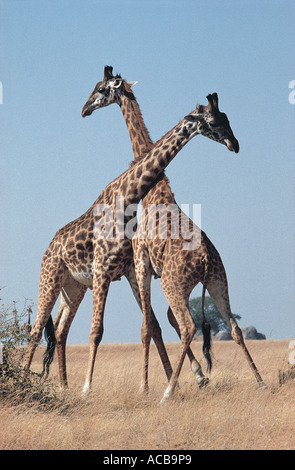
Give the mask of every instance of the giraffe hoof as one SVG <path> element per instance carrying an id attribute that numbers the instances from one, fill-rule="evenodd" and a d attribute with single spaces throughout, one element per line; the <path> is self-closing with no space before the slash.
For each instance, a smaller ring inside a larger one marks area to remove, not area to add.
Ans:
<path id="1" fill-rule="evenodd" d="M 207 377 L 203 377 L 198 381 L 198 385 L 200 389 L 204 388 L 208 385 L 209 381 L 209 378 Z"/>
<path id="2" fill-rule="evenodd" d="M 87 383 L 86 383 L 83 388 L 82 392 L 82 396 L 86 396 L 91 392 L 91 388 L 89 384 Z"/>
<path id="3" fill-rule="evenodd" d="M 163 406 L 164 405 L 169 401 L 169 397 L 163 396 L 159 403 L 159 406 Z"/>
<path id="4" fill-rule="evenodd" d="M 173 386 L 169 384 L 165 391 L 163 396 L 159 404 L 160 405 L 162 405 L 166 403 L 169 399 L 173 393 L 174 391 L 174 387 Z"/>
<path id="5" fill-rule="evenodd" d="M 148 395 L 149 391 L 149 387 L 145 385 L 140 385 L 139 389 L 139 393 L 143 395 Z"/>

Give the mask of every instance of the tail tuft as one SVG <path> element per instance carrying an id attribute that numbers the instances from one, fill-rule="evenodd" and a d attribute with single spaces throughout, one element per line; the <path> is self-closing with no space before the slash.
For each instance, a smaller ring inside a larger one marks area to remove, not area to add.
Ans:
<path id="1" fill-rule="evenodd" d="M 202 309 L 203 321 L 202 325 L 203 339 L 203 353 L 205 358 L 207 362 L 207 372 L 210 373 L 212 368 L 212 361 L 210 353 L 211 345 L 211 326 L 207 321 L 205 315 L 205 295 L 207 283 L 207 279 L 208 269 L 207 259 L 203 257 L 201 261 L 204 267 L 203 279 L 202 300 Z"/>
<path id="2" fill-rule="evenodd" d="M 203 353 L 205 358 L 207 362 L 207 372 L 210 373 L 212 368 L 212 361 L 210 352 L 211 348 L 211 327 L 209 323 L 204 320 L 202 324 L 203 340 Z"/>
<path id="3" fill-rule="evenodd" d="M 54 357 L 54 353 L 56 345 L 56 341 L 53 321 L 51 316 L 50 316 L 47 323 L 45 327 L 44 333 L 45 339 L 47 343 L 47 347 L 43 357 L 43 369 L 40 375 L 42 378 L 46 372 L 45 379 L 46 380 L 49 374 L 49 369 Z"/>

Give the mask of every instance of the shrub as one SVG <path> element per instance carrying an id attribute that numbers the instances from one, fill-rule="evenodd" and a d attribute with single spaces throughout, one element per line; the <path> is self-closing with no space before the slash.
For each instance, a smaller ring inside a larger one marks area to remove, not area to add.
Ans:
<path id="1" fill-rule="evenodd" d="M 210 324 L 211 328 L 212 334 L 215 335 L 220 331 L 226 331 L 231 332 L 228 326 L 215 305 L 213 301 L 210 296 L 205 296 L 204 305 L 204 311 L 207 322 Z M 192 298 L 189 302 L 189 309 L 194 322 L 198 330 L 201 331 L 202 324 L 203 320 L 202 309 L 202 297 L 198 297 L 196 298 Z M 236 321 L 241 319 L 241 316 L 235 314 L 231 314 Z"/>
<path id="2" fill-rule="evenodd" d="M 37 403 L 40 407 L 50 407 L 56 404 L 56 393 L 51 383 L 42 381 L 39 374 L 24 369 L 23 365 L 27 350 L 27 346 L 29 339 L 30 323 L 25 321 L 32 311 L 32 304 L 27 299 L 21 312 L 17 311 L 15 302 L 7 309 L 3 304 L 0 309 L 0 400 L 3 404 L 9 402 L 10 405 L 28 404 L 32 405 Z"/>

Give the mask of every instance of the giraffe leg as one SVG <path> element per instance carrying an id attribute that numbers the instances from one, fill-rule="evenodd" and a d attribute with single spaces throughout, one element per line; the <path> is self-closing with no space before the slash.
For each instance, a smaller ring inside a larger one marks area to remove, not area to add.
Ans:
<path id="1" fill-rule="evenodd" d="M 195 357 L 190 347 L 188 347 L 187 350 L 187 354 L 188 358 L 189 358 L 191 371 L 192 371 L 200 388 L 204 387 L 205 386 L 209 383 L 209 378 L 204 375 L 200 364 Z M 178 324 L 176 320 L 170 307 L 169 306 L 167 313 L 168 319 L 170 323 L 176 331 L 179 337 L 180 338 L 182 337 L 181 336 Z"/>
<path id="2" fill-rule="evenodd" d="M 178 382 L 178 380 L 185 356 L 187 354 L 187 350 L 191 342 L 196 330 L 195 326 L 189 312 L 189 309 L 184 305 L 186 304 L 177 303 L 177 305 L 170 301 L 170 305 L 177 320 L 179 325 L 181 342 L 177 364 L 175 368 L 171 378 L 163 396 L 160 403 L 162 404 L 166 402 L 170 397 L 173 393 Z"/>
<path id="3" fill-rule="evenodd" d="M 94 274 L 93 283 L 93 313 L 92 324 L 90 334 L 90 345 L 88 365 L 87 370 L 85 382 L 83 389 L 83 393 L 89 392 L 91 388 L 92 380 L 97 349 L 101 341 L 103 334 L 103 320 L 105 305 L 106 300 L 110 284 L 110 278 L 104 273 L 100 273 L 98 274 Z"/>
<path id="4" fill-rule="evenodd" d="M 168 382 L 169 382 L 173 372 L 172 368 L 167 352 L 162 336 L 162 334 L 160 326 L 156 318 L 152 308 L 151 309 L 152 332 L 152 337 L 154 341 L 163 366 L 165 371 Z"/>
<path id="5" fill-rule="evenodd" d="M 152 337 L 154 341 L 164 369 L 168 380 L 169 381 L 171 377 L 172 373 L 172 369 L 171 365 L 166 349 L 162 336 L 161 328 L 156 318 L 152 308 L 151 309 L 152 333 Z M 141 301 L 138 284 L 135 273 L 135 267 L 133 263 L 129 270 L 126 274 L 126 277 L 132 289 L 135 298 L 141 310 L 142 310 Z"/>
<path id="6" fill-rule="evenodd" d="M 196 328 L 189 311 L 188 305 L 189 293 L 184 292 L 183 287 L 176 282 L 171 273 L 167 273 L 163 270 L 161 281 L 162 288 L 170 306 L 179 328 L 180 337 L 181 341 L 178 359 L 176 367 L 174 370 L 171 378 L 160 403 L 161 404 L 165 403 L 173 393 L 178 382 L 178 380 L 185 356 L 196 331 Z"/>
<path id="7" fill-rule="evenodd" d="M 152 333 L 151 297 L 150 295 L 151 283 L 151 272 L 149 268 L 149 259 L 147 250 L 143 250 L 139 253 L 134 254 L 136 278 L 137 278 L 142 308 L 143 318 L 141 332 L 141 337 L 143 348 L 143 364 L 142 377 L 140 389 L 143 393 L 148 391 L 148 375 L 149 353 L 150 344 Z"/>
<path id="8" fill-rule="evenodd" d="M 54 324 L 56 340 L 58 362 L 60 382 L 61 388 L 66 388 L 68 385 L 67 381 L 66 362 L 66 342 L 69 330 L 78 308 L 84 297 L 88 287 L 83 285 L 78 282 L 67 272 L 61 291 L 61 304 L 56 318 Z"/>
<path id="9" fill-rule="evenodd" d="M 40 341 L 42 334 L 42 332 L 48 320 L 61 289 L 64 273 L 64 266 L 62 260 L 58 260 L 57 262 L 53 262 L 50 257 L 43 258 L 41 268 L 39 290 L 38 307 L 38 311 L 36 320 L 31 331 L 31 335 L 25 368 L 29 370 L 35 350 Z"/>
<path id="10" fill-rule="evenodd" d="M 253 373 L 256 379 L 259 384 L 263 384 L 263 381 L 253 360 L 245 344 L 242 332 L 238 326 L 232 315 L 229 300 L 227 283 L 222 280 L 211 280 L 207 285 L 207 289 L 218 310 L 224 319 L 231 330 L 231 334 L 235 342 L 240 346 Z"/>

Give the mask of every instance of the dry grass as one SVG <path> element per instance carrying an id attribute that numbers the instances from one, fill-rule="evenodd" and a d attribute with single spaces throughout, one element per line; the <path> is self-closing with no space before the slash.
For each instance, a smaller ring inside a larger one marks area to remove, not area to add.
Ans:
<path id="1" fill-rule="evenodd" d="M 184 364 L 180 379 L 180 390 L 170 402 L 162 406 L 158 405 L 166 385 L 165 375 L 153 344 L 151 348 L 150 391 L 148 397 L 138 394 L 141 369 L 141 344 L 101 345 L 98 353 L 92 393 L 82 400 L 81 395 L 88 355 L 88 346 L 69 346 L 67 352 L 70 389 L 61 395 L 56 407 L 46 411 L 36 407 L 14 406 L 0 403 L 0 449 L 58 449 L 155 450 L 232 449 L 295 449 L 295 385 L 294 378 L 290 377 L 279 387 L 278 372 L 290 368 L 288 364 L 288 341 L 247 341 L 248 346 L 268 388 L 258 388 L 244 357 L 237 345 L 232 342 L 217 342 L 213 344 L 214 359 L 210 385 L 205 389 L 199 390 L 190 371 L 188 360 Z M 177 356 L 178 344 L 171 343 L 166 346 L 173 365 Z M 42 348 L 36 355 L 32 370 L 41 371 Z M 202 358 L 201 343 L 194 342 L 192 347 L 197 357 Z M 53 382 L 58 384 L 56 359 L 52 366 L 51 375 Z"/>

